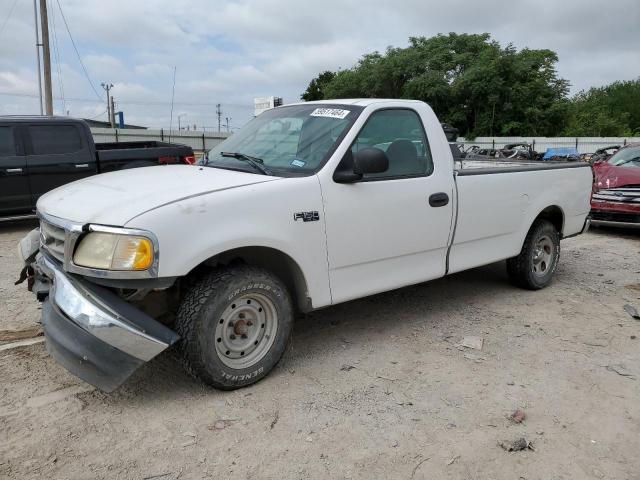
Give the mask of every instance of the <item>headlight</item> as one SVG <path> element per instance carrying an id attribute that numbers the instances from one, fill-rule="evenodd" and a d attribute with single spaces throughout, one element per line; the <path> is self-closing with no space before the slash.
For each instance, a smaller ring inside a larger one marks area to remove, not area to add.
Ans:
<path id="1" fill-rule="evenodd" d="M 135 271 L 146 270 L 153 265 L 154 253 L 153 245 L 150 239 L 142 236 L 127 235 L 99 232 L 91 232 L 82 239 L 72 259 L 75 265 L 84 267 L 107 270 Z"/>

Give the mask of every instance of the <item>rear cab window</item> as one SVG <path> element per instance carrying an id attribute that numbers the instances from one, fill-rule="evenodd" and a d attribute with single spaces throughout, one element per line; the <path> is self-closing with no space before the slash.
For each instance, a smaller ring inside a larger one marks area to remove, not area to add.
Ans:
<path id="1" fill-rule="evenodd" d="M 77 127 L 72 125 L 30 125 L 28 129 L 31 140 L 32 154 L 37 155 L 60 154 L 66 154 L 78 152 L 83 148 L 82 138 Z"/>

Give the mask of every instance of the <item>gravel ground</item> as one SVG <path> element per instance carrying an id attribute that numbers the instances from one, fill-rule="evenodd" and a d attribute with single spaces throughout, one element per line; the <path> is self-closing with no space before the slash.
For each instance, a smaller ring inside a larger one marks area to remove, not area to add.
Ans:
<path id="1" fill-rule="evenodd" d="M 501 263 L 315 312 L 297 322 L 291 347 L 275 371 L 258 385 L 228 393 L 212 390 L 185 376 L 171 351 L 139 370 L 121 389 L 107 396 L 67 373 L 47 356 L 43 343 L 0 352 L 0 478 L 196 479 L 200 478 L 295 479 L 313 478 L 496 479 L 639 479 L 640 472 L 640 323 L 622 309 L 628 302 L 640 310 L 640 233 L 598 230 L 565 242 L 555 283 L 544 291 L 532 292 L 510 287 Z M 12 286 L 18 269 L 14 243 L 33 225 L 0 226 L 0 332 L 6 340 L 22 336 L 18 330 L 33 329 L 39 317 L 37 301 L 20 286 Z M 532 449 L 507 453 L 498 443 L 523 437 Z M 458 345 L 467 336 L 483 337 L 484 345 L 480 351 Z M 517 425 L 507 417 L 519 407 L 527 416 Z"/>

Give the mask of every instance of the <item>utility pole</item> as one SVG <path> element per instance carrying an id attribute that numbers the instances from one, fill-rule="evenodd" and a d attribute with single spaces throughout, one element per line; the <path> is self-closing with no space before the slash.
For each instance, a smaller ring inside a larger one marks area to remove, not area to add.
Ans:
<path id="1" fill-rule="evenodd" d="M 43 57 L 44 82 L 45 98 L 45 111 L 47 116 L 52 116 L 53 114 L 52 92 L 51 75 L 51 66 L 49 41 L 48 20 L 47 7 L 46 0 L 40 0 L 40 13 L 42 37 Z"/>
<path id="2" fill-rule="evenodd" d="M 230 126 L 229 124 L 231 119 L 229 117 L 225 117 L 226 126 L 226 130 L 228 134 L 230 131 Z"/>
<path id="3" fill-rule="evenodd" d="M 218 132 L 221 132 L 221 116 L 222 114 L 221 109 L 221 105 L 219 102 L 216 106 L 216 112 L 218 120 Z"/>
<path id="4" fill-rule="evenodd" d="M 110 104 L 111 110 L 109 119 L 111 126 L 111 128 L 115 128 L 115 108 L 114 99 L 112 95 L 111 97 Z"/>
<path id="5" fill-rule="evenodd" d="M 38 13 L 37 0 L 33 0 L 34 10 L 34 21 L 35 31 L 36 47 L 37 69 L 38 76 L 39 98 L 39 105 L 40 115 L 43 115 L 43 107 L 42 98 L 43 94 L 42 89 L 42 79 L 40 57 L 40 48 L 41 46 L 39 37 L 38 18 Z"/>
<path id="6" fill-rule="evenodd" d="M 113 87 L 113 84 L 109 84 L 105 82 L 101 83 L 102 88 L 106 91 L 107 97 L 106 96 L 107 104 L 107 118 L 110 123 L 111 123 L 111 108 L 110 91 Z"/>

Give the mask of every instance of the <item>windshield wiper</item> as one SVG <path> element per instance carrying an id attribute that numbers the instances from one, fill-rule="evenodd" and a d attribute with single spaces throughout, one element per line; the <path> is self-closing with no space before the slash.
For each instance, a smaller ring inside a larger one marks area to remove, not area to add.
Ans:
<path id="1" fill-rule="evenodd" d="M 251 156 L 243 153 L 237 152 L 222 152 L 219 154 L 223 157 L 230 157 L 247 162 L 260 172 L 265 175 L 274 176 L 273 172 L 264 165 L 264 161 L 260 158 Z"/>
<path id="2" fill-rule="evenodd" d="M 624 161 L 620 163 L 615 165 L 615 166 L 619 166 L 624 165 L 631 162 L 638 162 L 636 161 L 640 160 L 640 156 L 638 157 L 633 157 Z"/>

